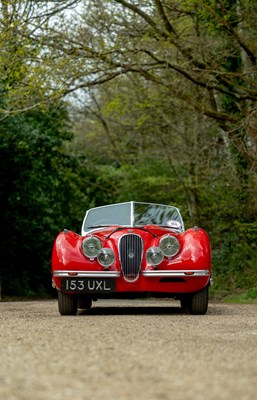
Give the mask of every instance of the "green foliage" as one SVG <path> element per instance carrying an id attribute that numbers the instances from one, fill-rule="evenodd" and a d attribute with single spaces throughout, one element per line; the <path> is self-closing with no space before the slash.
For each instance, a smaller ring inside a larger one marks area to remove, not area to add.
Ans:
<path id="1" fill-rule="evenodd" d="M 85 113 L 86 117 L 82 119 L 79 134 L 83 133 L 84 146 L 90 159 L 95 162 L 95 170 L 99 175 L 98 180 L 105 188 L 108 181 L 111 192 L 108 198 L 98 198 L 97 205 L 106 204 L 105 199 L 110 202 L 136 200 L 172 204 L 180 208 L 187 228 L 194 225 L 198 225 L 205 229 L 210 236 L 213 252 L 214 293 L 225 293 L 245 288 L 250 288 L 257 277 L 257 262 L 256 249 L 257 235 L 255 227 L 257 214 L 255 173 L 248 170 L 247 162 L 239 155 L 233 142 L 229 142 L 229 136 L 216 125 L 196 116 L 188 106 L 180 107 L 176 101 L 168 97 L 166 91 L 153 87 L 134 77 L 128 80 L 124 78 L 120 79 L 118 93 L 115 84 L 111 83 L 97 90 L 97 108 L 89 102 L 93 114 Z M 87 126 L 94 130 L 94 141 L 89 140 L 92 136 L 91 129 L 89 137 Z M 228 109 L 229 103 L 222 105 Z M 99 122 L 104 120 L 104 126 Z"/>
<path id="2" fill-rule="evenodd" d="M 227 295 L 223 300 L 223 302 L 228 303 L 232 303 L 251 304 L 256 304 L 257 302 L 257 288 L 255 287 L 252 288 L 247 290 L 238 290 L 233 294 Z"/>
<path id="3" fill-rule="evenodd" d="M 216 283 L 219 288 L 224 291 L 233 291 L 237 289 L 251 288 L 257 280 L 256 255 L 257 231 L 256 222 L 245 224 L 238 221 L 231 221 L 223 230 L 217 233 L 221 239 L 213 238 L 213 247 L 214 245 L 213 257 L 214 269 L 217 281 Z"/>
<path id="4" fill-rule="evenodd" d="M 2 120 L 0 126 L 0 165 L 1 177 L 0 181 L 1 209 L 1 268 L 2 292 L 14 295 L 40 292 L 49 290 L 51 282 L 50 273 L 50 260 L 53 241 L 58 232 L 65 227 L 77 228 L 81 222 L 82 208 L 86 208 L 87 196 L 81 191 L 82 179 L 79 174 L 77 161 L 64 152 L 62 145 L 64 141 L 71 139 L 71 135 L 67 132 L 67 115 L 64 105 L 50 105 L 48 112 L 35 111 Z"/>

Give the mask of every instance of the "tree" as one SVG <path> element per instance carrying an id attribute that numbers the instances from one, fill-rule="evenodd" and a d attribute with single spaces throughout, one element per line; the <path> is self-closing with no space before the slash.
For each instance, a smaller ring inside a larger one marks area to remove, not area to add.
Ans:
<path id="1" fill-rule="evenodd" d="M 62 2 L 49 11 L 41 10 L 30 1 L 29 13 L 21 13 L 22 7 L 18 8 L 18 18 L 22 22 L 16 36 L 22 40 L 29 41 L 31 46 L 36 48 L 36 56 L 25 54 L 26 77 L 15 93 L 18 98 L 24 93 L 24 86 L 28 91 L 26 96 L 31 102 L 33 89 L 42 93 L 41 103 L 54 96 L 62 96 L 86 87 L 93 87 L 124 74 L 139 74 L 147 80 L 160 87 L 164 87 L 170 95 L 180 100 L 181 104 L 190 104 L 197 112 L 217 121 L 224 132 L 224 141 L 228 140 L 246 163 L 249 169 L 256 169 L 256 101 L 257 93 L 255 83 L 256 51 L 254 38 L 256 31 L 254 15 L 256 16 L 256 6 L 247 0 L 241 1 L 240 8 L 235 0 L 221 0 L 213 3 L 208 0 L 179 0 L 172 3 L 165 0 L 150 0 L 140 7 L 139 2 L 122 0 L 108 1 L 95 0 L 88 2 L 79 2 L 84 9 L 76 20 L 64 20 L 63 9 L 78 2 Z M 228 102 L 233 105 L 234 113 L 223 105 Z M 240 58 L 236 69 L 232 65 L 235 60 Z M 36 103 L 35 98 L 31 106 Z M 194 96 L 197 89 L 198 95 Z"/>
<path id="2" fill-rule="evenodd" d="M 74 209 L 77 200 L 82 199 L 81 192 L 77 191 L 77 196 L 72 191 L 72 187 L 78 177 L 73 173 L 74 164 L 73 160 L 65 154 L 62 148 L 63 142 L 72 138 L 67 129 L 67 115 L 64 104 L 59 101 L 47 105 L 44 110 L 38 110 L 21 114 L 16 113 L 14 106 L 21 103 L 21 95 L 23 106 L 28 104 L 28 93 L 33 94 L 33 98 L 40 98 L 42 91 L 37 91 L 35 84 L 32 91 L 28 91 L 30 77 L 28 71 L 34 70 L 33 60 L 38 54 L 38 46 L 31 42 L 28 33 L 33 24 L 33 15 L 36 20 L 40 16 L 34 10 L 39 10 L 40 2 L 8 1 L 2 0 L 0 4 L 1 15 L 0 26 L 1 55 L 0 60 L 0 86 L 2 117 L 0 123 L 0 165 L 1 181 L 0 186 L 1 208 L 1 269 L 0 280 L 3 284 L 3 294 L 19 294 L 31 292 L 39 292 L 49 286 L 49 263 L 52 243 L 60 218 L 59 206 L 62 210 L 64 216 L 69 214 L 71 223 L 76 222 L 76 213 L 68 214 L 69 208 L 62 198 L 64 193 L 74 194 Z M 57 6 L 51 8 L 45 6 L 41 12 L 41 20 L 46 17 L 48 12 L 53 13 Z M 65 2 L 59 2 L 58 9 L 61 5 Z M 12 100 L 17 97 L 17 103 Z"/>
<path id="3" fill-rule="evenodd" d="M 55 57 L 52 56 L 51 63 L 48 62 L 48 50 L 41 41 L 40 36 L 42 33 L 51 32 L 52 24 L 58 25 L 65 29 L 64 21 L 65 15 L 75 7 L 78 2 L 77 0 L 61 0 L 57 2 L 36 1 L 32 0 L 27 1 L 21 0 L 0 0 L 0 44 L 1 48 L 0 63 L 0 70 L 1 82 L 5 84 L 5 90 L 8 90 L 8 100 L 0 110 L 0 114 L 4 116 L 31 109 L 50 101 L 60 96 L 61 89 L 58 85 L 58 78 L 54 82 L 51 72 L 54 68 L 55 64 Z M 59 70 L 61 58 L 55 68 Z M 58 96 L 55 96 L 58 88 Z"/>
<path id="4" fill-rule="evenodd" d="M 54 238 L 60 230 L 68 225 L 69 228 L 78 229 L 80 222 L 82 209 L 87 207 L 88 198 L 81 190 L 81 179 L 78 163 L 63 150 L 63 143 L 72 138 L 67 129 L 67 116 L 64 106 L 58 104 L 49 106 L 48 112 L 34 111 L 14 117 L 9 117 L 1 122 L 0 137 L 0 159 L 1 183 L 0 187 L 1 207 L 1 272 L 4 294 L 19 294 L 38 293 L 49 290 L 51 282 L 50 269 L 51 250 Z"/>
<path id="5" fill-rule="evenodd" d="M 253 40 L 256 28 L 252 15 L 256 15 L 256 6 L 244 0 L 238 9 L 235 1 L 222 0 L 213 4 L 209 1 L 203 0 L 168 2 L 164 0 L 147 1 L 142 7 L 133 1 L 117 0 L 113 2 L 95 0 L 88 3 L 84 3 L 86 10 L 80 21 L 64 32 L 64 24 L 63 20 L 55 28 L 49 22 L 48 29 L 30 32 L 29 39 L 44 46 L 38 61 L 43 61 L 44 67 L 40 68 L 37 61 L 37 70 L 43 77 L 45 67 L 49 68 L 55 87 L 54 92 L 61 94 L 67 94 L 83 87 L 91 87 L 113 79 L 122 74 L 139 74 L 147 80 L 158 86 L 166 88 L 170 95 L 179 99 L 182 104 L 189 104 L 199 113 L 216 120 L 226 133 L 226 137 L 233 143 L 250 168 L 255 168 L 255 153 L 256 137 L 255 133 L 256 98 L 257 94 L 255 84 L 256 49 Z M 238 58 L 241 54 L 241 68 L 228 68 L 228 63 Z M 224 99 L 233 103 L 237 113 L 232 113 L 224 106 Z M 252 16 L 249 18 L 249 6 Z M 194 96 L 197 89 L 198 95 Z"/>

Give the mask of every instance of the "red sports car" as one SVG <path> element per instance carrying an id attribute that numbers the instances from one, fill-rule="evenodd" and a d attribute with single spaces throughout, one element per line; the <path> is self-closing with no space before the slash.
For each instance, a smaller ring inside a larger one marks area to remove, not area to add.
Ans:
<path id="1" fill-rule="evenodd" d="M 209 238 L 205 231 L 197 227 L 185 230 L 182 218 L 178 208 L 167 205 L 138 202 L 128 202 L 98 207 L 88 210 L 83 222 L 81 236 L 66 229 L 57 236 L 54 244 L 52 256 L 52 266 L 53 286 L 58 290 L 58 303 L 60 315 L 75 315 L 78 309 L 89 309 L 92 305 L 92 301 L 102 298 L 132 298 L 153 297 L 174 298 L 180 300 L 182 308 L 186 309 L 192 314 L 205 314 L 208 307 L 208 293 L 211 280 L 211 252 Z"/>

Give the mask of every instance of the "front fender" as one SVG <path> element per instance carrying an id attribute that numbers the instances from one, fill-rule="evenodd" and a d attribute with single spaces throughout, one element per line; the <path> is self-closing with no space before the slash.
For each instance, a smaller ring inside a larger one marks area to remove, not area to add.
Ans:
<path id="1" fill-rule="evenodd" d="M 71 231 L 64 231 L 59 234 L 55 240 L 52 252 L 52 270 L 67 269 L 71 268 L 74 264 L 78 265 L 85 264 L 85 258 L 82 253 L 80 249 L 82 240 L 82 237 L 75 233 Z"/>
<path id="2" fill-rule="evenodd" d="M 200 269 L 211 269 L 211 247 L 209 238 L 206 232 L 202 229 L 197 227 L 189 229 L 182 234 L 181 237 L 182 250 L 179 256 L 182 262 Z"/>

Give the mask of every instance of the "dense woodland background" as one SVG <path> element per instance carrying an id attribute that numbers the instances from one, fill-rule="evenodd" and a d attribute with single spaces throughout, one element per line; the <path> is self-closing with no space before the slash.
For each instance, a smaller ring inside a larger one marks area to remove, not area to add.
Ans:
<path id="1" fill-rule="evenodd" d="M 89 207 L 131 200 L 171 204 L 180 208 L 187 228 L 197 224 L 208 232 L 213 248 L 214 294 L 223 296 L 229 293 L 246 292 L 249 297 L 257 297 L 257 26 L 257 2 L 249 0 L 128 0 L 40 1 L 0 0 L 0 114 L 1 278 L 2 296 L 43 296 L 52 294 L 50 267 L 52 246 L 56 235 L 65 227 L 79 233 L 85 212 Z"/>

